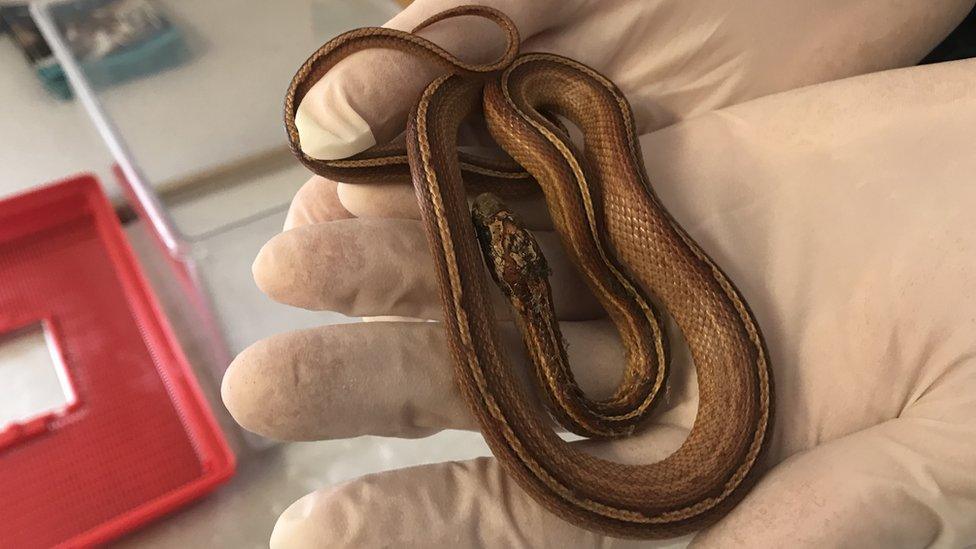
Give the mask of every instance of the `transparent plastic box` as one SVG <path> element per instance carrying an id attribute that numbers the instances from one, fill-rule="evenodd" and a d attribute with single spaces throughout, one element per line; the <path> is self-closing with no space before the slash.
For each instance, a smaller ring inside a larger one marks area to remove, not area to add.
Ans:
<path id="1" fill-rule="evenodd" d="M 295 500 L 308 492 L 368 473 L 424 463 L 488 455 L 489 451 L 478 433 L 449 431 L 417 441 L 369 437 L 313 443 L 278 443 L 241 431 L 222 407 L 219 397 L 219 380 L 234 355 L 253 342 L 276 333 L 355 320 L 335 313 L 306 311 L 274 303 L 256 288 L 250 274 L 250 265 L 261 246 L 281 230 L 290 200 L 310 175 L 289 153 L 281 120 L 284 92 L 296 68 L 323 42 L 342 31 L 370 24 L 382 24 L 401 8 L 394 0 L 314 0 L 189 2 L 162 0 L 153 3 L 172 21 L 186 41 L 187 59 L 159 72 L 111 85 L 95 85 L 68 49 L 47 1 L 30 7 L 72 85 L 78 108 L 83 109 L 112 161 L 92 167 L 126 221 L 125 230 L 223 430 L 237 454 L 237 475 L 205 499 L 121 540 L 121 545 L 168 547 L 197 546 L 204 540 L 220 546 L 265 547 L 276 517 Z"/>

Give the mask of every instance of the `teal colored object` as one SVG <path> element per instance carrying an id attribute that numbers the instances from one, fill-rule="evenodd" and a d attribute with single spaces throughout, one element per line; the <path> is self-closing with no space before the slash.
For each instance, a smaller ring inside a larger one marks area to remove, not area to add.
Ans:
<path id="1" fill-rule="evenodd" d="M 111 54 L 103 58 L 79 63 L 89 81 L 96 87 L 105 87 L 143 76 L 159 72 L 179 65 L 189 58 L 189 53 L 182 35 L 176 28 L 170 28 L 146 41 Z M 66 100 L 72 97 L 71 89 L 63 70 L 59 64 L 54 63 L 37 67 L 37 73 L 46 89 L 58 98 Z"/>
<path id="2" fill-rule="evenodd" d="M 59 28 L 87 78 L 96 87 L 104 87 L 158 72 L 184 63 L 190 56 L 183 34 L 147 0 L 76 0 L 53 6 L 51 10 Z M 21 47 L 45 89 L 55 96 L 66 100 L 72 97 L 71 87 L 64 72 L 38 31 L 25 5 L 0 7 L 0 19 Z"/>
<path id="3" fill-rule="evenodd" d="M 70 86 L 60 65 L 56 63 L 51 59 L 49 63 L 40 64 L 36 65 L 36 71 L 45 89 L 59 99 L 67 100 L 71 98 L 72 94 Z"/>

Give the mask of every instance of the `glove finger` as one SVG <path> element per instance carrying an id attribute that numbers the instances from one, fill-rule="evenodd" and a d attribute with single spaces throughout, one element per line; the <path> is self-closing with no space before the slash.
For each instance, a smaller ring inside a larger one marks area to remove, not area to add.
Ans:
<path id="1" fill-rule="evenodd" d="M 337 192 L 337 183 L 319 176 L 313 176 L 297 192 L 290 205 L 284 224 L 284 230 L 288 230 L 296 227 L 355 217 L 352 213 L 343 205 Z"/>
<path id="2" fill-rule="evenodd" d="M 308 309 L 336 311 L 351 316 L 399 316 L 432 319 L 441 317 L 440 291 L 423 228 L 418 221 L 396 219 L 348 219 L 313 225 L 302 226 L 278 235 L 265 244 L 254 262 L 253 271 L 258 287 L 276 301 Z M 536 236 L 553 271 L 550 281 L 556 310 L 561 320 L 599 319 L 604 313 L 560 247 L 558 235 L 551 232 L 537 232 Z M 494 290 L 495 308 L 500 317 L 508 316 L 509 307 L 499 291 Z"/>
<path id="3" fill-rule="evenodd" d="M 446 429 L 474 429 L 478 428 L 454 382 L 453 363 L 441 323 L 380 323 L 335 325 L 282 334 L 260 341 L 242 352 L 227 369 L 222 386 L 223 403 L 244 428 L 276 439 L 299 440 L 333 439 L 366 435 L 421 437 Z M 593 398 L 609 397 L 620 381 L 626 357 L 615 331 L 608 321 L 561 322 L 570 362 L 580 387 Z M 659 421 L 689 426 L 694 420 L 696 391 L 694 376 L 673 373 L 669 393 L 657 412 Z M 524 376 L 527 394 L 536 395 L 526 378 L 530 375 L 518 331 L 510 324 L 501 323 L 500 332 L 513 368 Z"/>
<path id="4" fill-rule="evenodd" d="M 276 549 L 306 547 L 378 547 L 393 543 L 399 547 L 514 547 L 563 548 L 682 547 L 687 540 L 656 542 L 613 539 L 575 527 L 540 507 L 507 475 L 494 458 L 481 458 L 468 461 L 433 464 L 370 475 L 338 486 L 321 489 L 298 500 L 281 515 L 271 536 L 271 547 Z M 688 433 L 683 429 L 660 425 L 648 430 L 633 441 L 585 443 L 589 452 L 614 461 L 638 463 L 659 460 L 678 447 Z"/>

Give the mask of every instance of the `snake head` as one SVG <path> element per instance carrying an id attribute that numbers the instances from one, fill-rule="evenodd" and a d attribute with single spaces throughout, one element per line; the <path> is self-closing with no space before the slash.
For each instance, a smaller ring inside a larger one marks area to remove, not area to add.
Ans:
<path id="1" fill-rule="evenodd" d="M 547 287 L 550 270 L 538 243 L 521 221 L 496 195 L 485 193 L 477 196 L 472 205 L 472 216 L 478 238 L 488 269 L 496 283 L 507 297 L 529 303 L 542 286 Z"/>

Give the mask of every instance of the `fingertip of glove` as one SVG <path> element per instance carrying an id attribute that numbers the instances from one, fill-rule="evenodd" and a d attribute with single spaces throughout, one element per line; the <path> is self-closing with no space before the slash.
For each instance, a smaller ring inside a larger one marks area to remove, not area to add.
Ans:
<path id="1" fill-rule="evenodd" d="M 251 266 L 253 280 L 260 291 L 275 301 L 292 305 L 301 306 L 301 294 L 300 287 L 305 279 L 303 278 L 309 267 L 306 261 L 307 257 L 302 254 L 301 239 L 296 237 L 301 228 L 297 228 L 277 235 L 264 244 L 254 259 Z"/>
<path id="2" fill-rule="evenodd" d="M 252 371 L 251 358 L 254 353 L 253 347 L 244 350 L 231 362 L 224 374 L 220 389 L 222 402 L 227 410 L 237 423 L 246 429 L 255 432 L 252 415 L 255 408 L 253 404 L 255 393 L 251 377 Z"/>
<path id="3" fill-rule="evenodd" d="M 312 515 L 316 505 L 317 493 L 312 493 L 304 496 L 293 503 L 281 514 L 275 524 L 270 537 L 269 543 L 270 549 L 289 549 L 322 546 L 314 540 L 315 534 L 310 531 L 308 518 Z"/>
<path id="4" fill-rule="evenodd" d="M 274 288 L 276 279 L 272 272 L 275 262 L 273 258 L 274 254 L 274 237 L 264 244 L 253 259 L 251 267 L 252 277 L 259 289 L 266 294 Z"/>
<path id="5" fill-rule="evenodd" d="M 366 150 L 377 143 L 368 122 L 344 99 L 343 94 L 333 92 L 331 82 L 323 81 L 317 86 L 301 101 L 295 116 L 295 125 L 298 132 L 302 151 L 313 158 L 323 160 L 333 160 L 345 158 Z"/>

